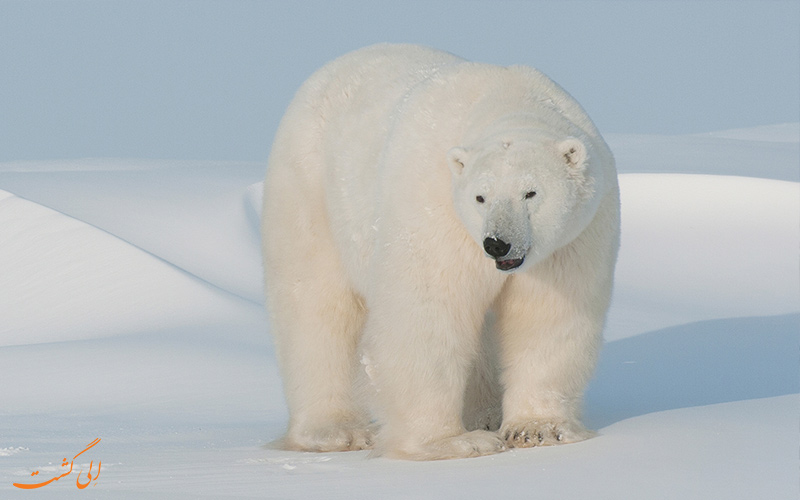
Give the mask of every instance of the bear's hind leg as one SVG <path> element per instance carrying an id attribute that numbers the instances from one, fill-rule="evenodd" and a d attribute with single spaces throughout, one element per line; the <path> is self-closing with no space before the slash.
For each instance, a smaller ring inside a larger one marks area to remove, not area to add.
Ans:
<path id="1" fill-rule="evenodd" d="M 290 415 L 289 428 L 280 445 L 286 449 L 323 452 L 365 449 L 372 446 L 372 433 L 368 413 L 357 398 L 355 389 L 359 367 L 357 348 L 365 316 L 364 301 L 352 289 L 332 239 L 320 197 L 311 196 L 308 206 L 292 202 L 302 196 L 295 191 L 297 183 L 280 181 L 278 169 L 265 194 L 264 243 L 265 257 L 264 261 L 268 307 L 271 313 L 273 335 Z M 296 207 L 290 214 L 285 210 L 285 206 Z"/>
<path id="2" fill-rule="evenodd" d="M 370 448 L 372 444 L 372 433 L 367 412 L 361 407 L 354 391 L 358 366 L 356 351 L 364 316 L 363 303 L 354 293 L 343 288 L 341 282 L 325 278 L 325 270 L 307 274 L 307 267 L 303 273 L 295 276 L 293 290 L 285 292 L 288 296 L 276 298 L 273 317 L 273 328 L 290 416 L 289 428 L 280 445 L 287 449 L 322 452 L 354 450 Z"/>

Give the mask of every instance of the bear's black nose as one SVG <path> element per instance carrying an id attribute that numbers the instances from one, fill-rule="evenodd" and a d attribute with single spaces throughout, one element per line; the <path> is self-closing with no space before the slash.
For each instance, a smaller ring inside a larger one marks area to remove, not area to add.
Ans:
<path id="1" fill-rule="evenodd" d="M 507 255 L 510 250 L 511 246 L 510 244 L 505 242 L 502 240 L 494 238 L 486 238 L 483 243 L 484 249 L 488 254 L 496 259 Z"/>

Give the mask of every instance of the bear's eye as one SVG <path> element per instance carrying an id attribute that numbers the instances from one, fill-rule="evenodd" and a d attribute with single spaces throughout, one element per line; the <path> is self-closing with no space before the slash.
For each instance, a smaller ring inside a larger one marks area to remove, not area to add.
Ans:
<path id="1" fill-rule="evenodd" d="M 485 201 L 484 197 L 479 195 L 477 196 L 476 197 L 476 201 L 479 203 L 484 203 Z"/>
<path id="2" fill-rule="evenodd" d="M 536 192 L 534 191 L 529 191 L 531 192 L 527 192 L 524 197 L 525 199 L 529 199 L 533 198 L 536 194 Z"/>

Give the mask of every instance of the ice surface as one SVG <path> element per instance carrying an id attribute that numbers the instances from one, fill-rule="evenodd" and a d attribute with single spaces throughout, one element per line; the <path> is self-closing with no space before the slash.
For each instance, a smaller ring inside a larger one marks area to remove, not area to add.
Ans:
<path id="1" fill-rule="evenodd" d="M 586 400 L 586 421 L 601 433 L 597 438 L 568 446 L 514 451 L 490 457 L 433 463 L 415 463 L 367 458 L 367 452 L 316 454 L 287 452 L 261 447 L 282 434 L 287 416 L 262 301 L 258 222 L 263 164 L 88 159 L 84 161 L 0 163 L 0 498 L 20 498 L 29 494 L 11 484 L 55 475 L 63 457 L 72 457 L 98 436 L 103 440 L 76 463 L 102 460 L 102 472 L 90 492 L 76 489 L 74 474 L 37 490 L 37 497 L 150 498 L 517 498 L 621 499 L 798 498 L 798 416 L 800 412 L 797 351 L 800 338 L 800 202 L 797 123 L 685 136 L 609 136 L 622 175 L 623 233 L 614 300 L 606 333 L 607 342 Z"/>

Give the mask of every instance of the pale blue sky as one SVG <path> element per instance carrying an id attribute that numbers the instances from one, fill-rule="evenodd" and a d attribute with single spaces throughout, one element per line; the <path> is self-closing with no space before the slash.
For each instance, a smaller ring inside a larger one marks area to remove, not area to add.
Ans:
<path id="1" fill-rule="evenodd" d="M 800 1 L 493 1 L 489 0 L 291 1 L 76 1 L 0 0 L 0 161 L 108 157 L 265 161 L 276 126 L 294 91 L 313 70 L 344 52 L 376 42 L 414 42 L 441 48 L 470 59 L 501 64 L 523 63 L 539 68 L 563 86 L 583 104 L 603 132 L 670 134 L 692 133 L 800 120 Z"/>

